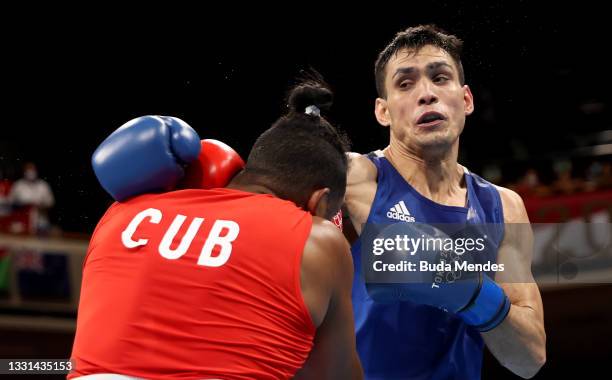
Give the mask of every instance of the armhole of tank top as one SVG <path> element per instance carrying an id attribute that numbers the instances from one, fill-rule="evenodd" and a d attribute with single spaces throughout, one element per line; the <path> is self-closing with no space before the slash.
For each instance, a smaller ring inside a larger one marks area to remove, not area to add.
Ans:
<path id="1" fill-rule="evenodd" d="M 386 194 L 382 194 L 387 190 L 385 188 L 381 188 L 380 185 L 383 181 L 382 181 L 384 174 L 384 172 L 380 158 L 384 158 L 384 156 L 378 156 L 377 151 L 373 151 L 367 154 L 368 159 L 374 164 L 377 172 L 376 175 L 376 189 L 375 194 L 370 207 L 370 210 L 366 219 L 366 224 L 369 223 L 374 207 L 373 206 Z M 375 158 L 379 159 L 375 161 Z"/>
<path id="2" fill-rule="evenodd" d="M 492 184 L 491 186 L 492 190 L 490 190 L 494 193 L 493 195 L 496 201 L 496 213 L 499 219 L 499 223 L 501 231 L 500 230 L 500 235 L 499 246 L 503 242 L 505 235 L 505 223 L 504 216 L 503 205 L 499 191 L 496 186 Z"/>
<path id="3" fill-rule="evenodd" d="M 500 223 L 494 223 L 499 225 L 499 245 L 500 247 L 505 235 L 505 223 L 504 218 L 503 205 L 500 193 L 495 184 L 490 183 L 489 190 L 494 200 L 494 212 L 498 219 Z M 465 174 L 469 174 L 470 173 L 468 169 L 464 166 L 463 166 Z M 474 177 L 469 180 L 474 181 Z M 495 259 L 497 263 L 497 254 Z"/>
<path id="4" fill-rule="evenodd" d="M 382 164 L 380 158 L 384 158 L 384 156 L 378 156 L 375 151 L 373 151 L 369 153 L 365 156 L 372 162 L 376 169 L 376 177 L 377 189 L 376 193 L 379 193 L 378 192 L 378 185 L 380 177 L 384 174 L 383 171 Z M 376 194 L 375 195 L 375 200 L 376 198 Z"/>
<path id="5" fill-rule="evenodd" d="M 302 311 L 304 321 L 306 322 L 307 328 L 310 332 L 314 333 L 317 328 L 314 324 L 309 310 L 307 306 L 302 292 L 301 285 L 301 265 L 305 247 L 311 232 L 313 224 L 312 218 L 309 214 L 310 220 L 310 226 L 304 239 L 303 240 L 303 244 L 295 255 L 293 269 L 294 293 Z"/>

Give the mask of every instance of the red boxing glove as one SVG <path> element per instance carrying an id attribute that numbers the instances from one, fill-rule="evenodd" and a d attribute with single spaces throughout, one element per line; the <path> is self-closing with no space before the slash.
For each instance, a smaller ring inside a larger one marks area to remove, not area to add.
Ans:
<path id="1" fill-rule="evenodd" d="M 207 189 L 223 187 L 227 185 L 236 174 L 244 168 L 245 164 L 237 152 L 226 144 L 217 140 L 209 139 L 201 140 L 201 150 L 198 158 L 187 167 L 185 171 L 185 175 L 179 184 L 178 188 L 186 189 L 191 188 Z"/>

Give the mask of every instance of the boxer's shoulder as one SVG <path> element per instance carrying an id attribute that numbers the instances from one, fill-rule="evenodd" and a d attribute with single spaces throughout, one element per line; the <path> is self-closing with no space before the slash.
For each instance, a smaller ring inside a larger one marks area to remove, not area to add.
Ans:
<path id="1" fill-rule="evenodd" d="M 318 217 L 313 217 L 312 229 L 309 237 L 305 245 L 302 260 L 302 270 L 309 267 L 311 268 L 310 272 L 317 273 L 314 277 L 327 277 L 328 282 L 335 283 L 337 280 L 338 273 L 344 272 L 347 268 L 352 268 L 352 264 L 350 252 L 350 246 L 339 229 L 331 222 Z"/>
<path id="2" fill-rule="evenodd" d="M 504 219 L 504 223 L 521 223 L 528 222 L 528 218 L 523 200 L 516 192 L 510 189 L 495 185 L 495 187 L 499 193 L 503 209 Z"/>
<path id="3" fill-rule="evenodd" d="M 310 235 L 307 244 L 311 247 L 317 247 L 317 250 L 326 252 L 329 251 L 337 253 L 342 251 L 345 247 L 347 243 L 341 231 L 331 222 L 319 217 L 313 217 L 313 221 Z"/>
<path id="4" fill-rule="evenodd" d="M 345 201 L 346 207 L 352 223 L 355 227 L 357 233 L 360 233 L 360 226 L 367 220 L 377 189 L 377 169 L 373 162 L 366 156 L 356 153 L 349 153 L 349 163 L 347 181 L 347 185 Z"/>
<path id="5" fill-rule="evenodd" d="M 377 169 L 373 162 L 365 155 L 353 152 L 349 152 L 347 155 L 349 161 L 347 182 L 347 186 L 359 184 L 365 182 L 375 182 L 377 177 Z"/>
<path id="6" fill-rule="evenodd" d="M 376 188 L 377 174 L 377 169 L 373 162 L 365 155 L 350 152 L 352 153 L 348 153 L 349 163 L 347 177 L 347 184 L 346 197 L 348 202 L 355 198 L 359 199 L 364 197 L 369 198 L 368 194 L 372 189 L 375 193 Z"/>

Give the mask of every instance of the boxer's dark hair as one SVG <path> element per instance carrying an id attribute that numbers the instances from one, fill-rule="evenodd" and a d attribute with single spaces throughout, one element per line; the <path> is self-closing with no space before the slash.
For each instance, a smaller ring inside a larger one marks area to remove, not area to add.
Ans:
<path id="1" fill-rule="evenodd" d="M 385 82 L 386 70 L 386 66 L 390 59 L 401 50 L 410 50 L 416 53 L 422 48 L 427 45 L 433 45 L 447 52 L 452 58 L 456 64 L 459 76 L 459 81 L 461 85 L 465 85 L 465 77 L 463 67 L 461 61 L 461 54 L 463 45 L 463 41 L 457 37 L 432 24 L 427 24 L 408 28 L 396 34 L 394 38 L 384 49 L 379 55 L 375 63 L 375 73 L 376 87 L 379 97 L 386 98 Z"/>
<path id="2" fill-rule="evenodd" d="M 333 101 L 333 95 L 327 84 L 317 75 L 310 74 L 309 78 L 303 81 L 291 89 L 287 97 L 288 113 L 280 118 L 256 140 L 247 161 L 244 174 L 253 177 L 257 177 L 258 181 L 273 190 L 277 196 L 293 201 L 299 206 L 304 207 L 313 191 L 326 187 L 330 188 L 328 213 L 335 213 L 341 206 L 346 189 L 347 163 L 346 153 L 349 149 L 349 141 L 345 133 L 340 131 L 333 126 L 322 116 L 306 113 L 306 107 L 315 106 L 323 113 L 329 109 Z"/>

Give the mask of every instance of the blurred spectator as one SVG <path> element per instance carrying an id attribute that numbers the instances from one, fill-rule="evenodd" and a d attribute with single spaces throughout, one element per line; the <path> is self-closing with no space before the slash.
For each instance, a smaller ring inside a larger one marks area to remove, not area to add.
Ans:
<path id="1" fill-rule="evenodd" d="M 10 203 L 8 198 L 11 186 L 11 182 L 7 179 L 3 178 L 2 174 L 0 172 L 0 217 L 7 216 L 10 212 Z"/>
<path id="2" fill-rule="evenodd" d="M 531 167 L 526 170 L 525 174 L 514 183 L 509 183 L 505 185 L 525 197 L 541 197 L 577 194 L 583 192 L 591 192 L 612 189 L 612 163 L 608 161 L 593 161 L 581 172 L 582 176 L 578 177 L 573 175 L 573 169 L 574 163 L 568 159 L 558 159 L 552 162 L 552 168 L 555 176 L 552 183 L 544 183 L 540 174 L 535 168 Z M 488 168 L 483 169 L 483 177 Z M 580 164 L 577 167 L 585 167 Z M 496 174 L 494 170 L 492 174 Z"/>
<path id="3" fill-rule="evenodd" d="M 525 173 L 516 186 L 514 186 L 514 190 L 522 196 L 526 197 L 539 196 L 545 196 L 550 193 L 550 189 L 541 182 L 539 174 L 535 168 L 529 168 Z"/>
<path id="4" fill-rule="evenodd" d="M 572 177 L 572 165 L 571 161 L 565 160 L 559 160 L 554 163 L 553 167 L 556 177 L 552 185 L 552 191 L 556 194 L 572 194 L 580 190 L 583 186 L 582 181 L 579 180 Z"/>
<path id="5" fill-rule="evenodd" d="M 584 189 L 586 191 L 594 191 L 600 188 L 599 183 L 602 175 L 603 167 L 602 162 L 595 161 L 590 164 L 586 170 Z"/>
<path id="6" fill-rule="evenodd" d="M 32 163 L 26 163 L 24 166 L 23 178 L 19 179 L 13 184 L 8 197 L 11 204 L 15 207 L 30 207 L 33 217 L 32 223 L 34 232 L 41 233 L 48 232 L 50 225 L 47 215 L 47 211 L 54 205 L 54 196 L 48 183 L 44 180 L 39 178 L 36 166 Z"/>
<path id="7" fill-rule="evenodd" d="M 612 163 L 608 162 L 606 162 L 602 164 L 601 174 L 597 180 L 597 187 L 600 189 L 608 189 L 612 188 Z"/>

